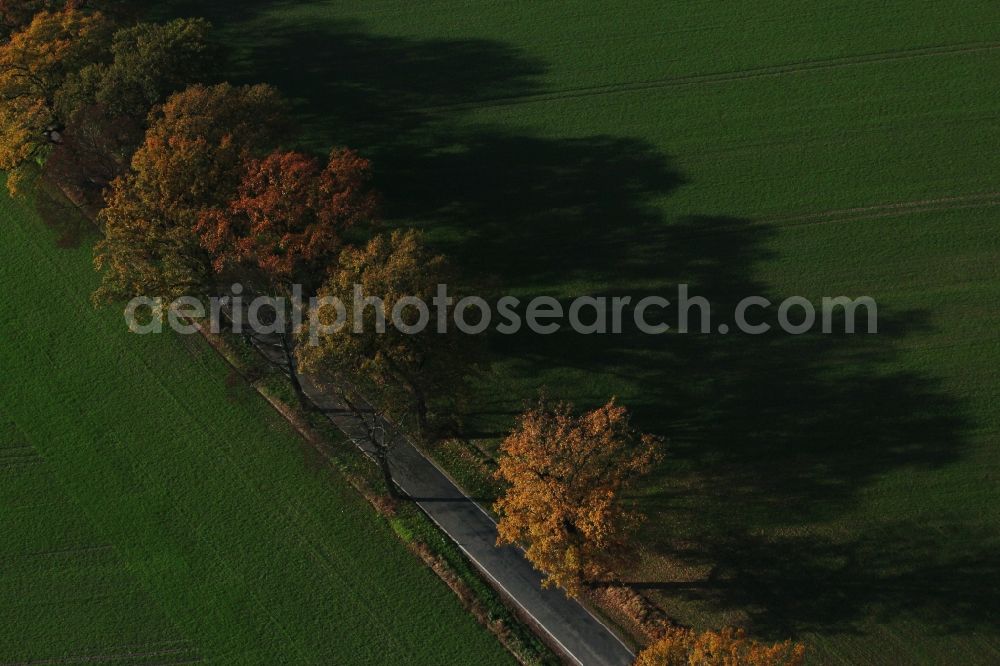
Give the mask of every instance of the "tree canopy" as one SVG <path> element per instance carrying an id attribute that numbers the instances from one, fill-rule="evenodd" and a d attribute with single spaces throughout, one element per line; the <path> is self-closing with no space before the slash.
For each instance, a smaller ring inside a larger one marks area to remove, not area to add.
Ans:
<path id="1" fill-rule="evenodd" d="M 133 157 L 132 170 L 137 193 L 165 210 L 179 213 L 192 228 L 199 212 L 229 198 L 235 190 L 241 175 L 240 165 L 247 157 L 270 151 L 284 135 L 287 105 L 277 91 L 269 85 L 237 86 L 224 83 L 212 86 L 194 85 L 171 96 L 163 106 L 153 114 L 144 142 Z"/>
<path id="2" fill-rule="evenodd" d="M 0 0 L 0 42 L 5 41 L 29 24 L 37 13 L 43 11 L 56 11 L 67 4 L 64 0 Z"/>
<path id="3" fill-rule="evenodd" d="M 262 159 L 249 159 L 235 195 L 226 206 L 207 209 L 200 214 L 196 227 L 203 247 L 211 254 L 214 268 L 218 273 L 231 272 L 250 282 L 264 282 L 255 286 L 258 291 L 280 289 L 293 281 L 301 282 L 310 293 L 312 284 L 334 261 L 344 241 L 343 234 L 355 226 L 373 221 L 377 198 L 371 187 L 370 163 L 349 149 L 332 150 L 325 167 L 313 157 L 297 152 L 274 151 Z"/>
<path id="4" fill-rule="evenodd" d="M 648 471 L 658 455 L 658 440 L 650 435 L 638 435 L 631 430 L 627 410 L 613 401 L 577 417 L 569 403 L 551 403 L 544 399 L 520 415 L 513 431 L 502 441 L 496 477 L 509 485 L 494 507 L 500 517 L 498 544 L 524 544 L 528 559 L 547 576 L 543 584 L 563 587 L 570 596 L 577 596 L 585 585 L 628 561 L 630 553 L 628 538 L 642 517 L 623 503 L 621 493 L 638 477 Z"/>
<path id="5" fill-rule="evenodd" d="M 447 283 L 448 272 L 444 258 L 431 252 L 424 244 L 419 232 L 395 230 L 389 235 L 378 235 L 361 248 L 346 247 L 340 254 L 338 264 L 319 292 L 319 296 L 336 298 L 344 304 L 345 324 L 337 330 L 313 330 L 307 326 L 301 334 L 298 355 L 301 369 L 324 377 L 339 378 L 355 386 L 384 413 L 398 421 L 415 418 L 419 435 L 425 438 L 431 437 L 431 398 L 446 402 L 457 397 L 475 354 L 475 341 L 469 336 L 451 329 L 441 334 L 432 320 L 418 332 L 405 332 L 391 324 L 393 310 L 398 307 L 399 321 L 408 327 L 418 323 L 419 311 L 404 299 L 412 296 L 429 305 L 435 296 L 438 284 Z M 378 297 L 379 302 L 360 308 L 354 306 L 354 285 L 366 296 Z M 321 325 L 331 325 L 333 314 L 328 306 L 315 321 Z"/>
<path id="6" fill-rule="evenodd" d="M 727 628 L 720 631 L 699 632 L 682 628 L 671 628 L 659 639 L 640 653 L 636 659 L 635 666 L 800 666 L 804 663 L 805 647 L 801 644 L 788 641 L 772 644 L 762 643 L 748 638 L 742 629 Z"/>
<path id="7" fill-rule="evenodd" d="M 242 164 L 252 156 L 274 148 L 283 129 L 286 104 L 274 89 L 265 85 L 236 87 L 224 83 L 214 86 L 195 85 L 170 97 L 153 118 L 142 144 L 133 156 L 129 173 L 111 183 L 106 206 L 99 216 L 105 236 L 95 247 L 95 266 L 103 272 L 102 284 L 94 295 L 98 303 L 141 295 L 156 295 L 167 297 L 205 293 L 214 283 L 211 257 L 202 245 L 195 229 L 202 212 L 234 197 L 239 184 Z"/>
<path id="8" fill-rule="evenodd" d="M 8 188 L 15 194 L 33 168 L 43 161 L 51 147 L 61 141 L 64 119 L 59 116 L 56 102 L 59 91 L 69 78 L 87 66 L 103 60 L 112 25 L 100 13 L 86 14 L 70 6 L 58 12 L 42 11 L 35 15 L 31 23 L 0 46 L 0 169 L 8 172 Z"/>
<path id="9" fill-rule="evenodd" d="M 0 47 L 0 168 L 10 172 L 9 188 L 15 193 L 28 174 L 44 163 L 49 177 L 72 196 L 87 197 L 94 203 L 108 183 L 127 168 L 128 160 L 142 138 L 147 113 L 171 93 L 207 77 L 214 54 L 206 41 L 210 25 L 202 19 L 180 19 L 164 24 L 142 23 L 113 32 L 115 25 L 99 12 L 85 12 L 72 3 L 57 11 L 41 11 Z"/>
<path id="10" fill-rule="evenodd" d="M 170 95 L 194 83 L 203 83 L 209 78 L 218 54 L 207 41 L 211 25 L 206 19 L 185 18 L 162 24 L 142 23 L 121 29 L 114 33 L 109 46 L 110 60 L 92 63 L 78 71 L 60 91 L 59 98 L 62 115 L 69 118 L 75 110 L 96 104 L 115 117 L 125 116 L 142 121 L 154 105 L 161 103 Z"/>

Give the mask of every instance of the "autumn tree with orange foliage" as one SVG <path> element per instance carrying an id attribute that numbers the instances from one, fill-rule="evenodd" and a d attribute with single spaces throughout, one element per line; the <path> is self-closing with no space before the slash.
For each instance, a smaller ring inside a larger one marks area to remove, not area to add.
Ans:
<path id="1" fill-rule="evenodd" d="M 297 152 L 274 152 L 261 159 L 251 159 L 246 167 L 235 196 L 225 207 L 207 209 L 200 214 L 195 228 L 203 247 L 213 256 L 213 268 L 220 274 L 233 274 L 249 283 L 255 291 L 287 293 L 291 282 L 301 283 L 309 293 L 334 260 L 343 243 L 343 234 L 357 225 L 371 222 L 375 216 L 377 200 L 371 185 L 371 167 L 368 161 L 346 148 L 332 151 L 325 167 L 313 157 Z"/>
<path id="2" fill-rule="evenodd" d="M 315 158 L 296 152 L 273 152 L 264 158 L 249 160 L 234 198 L 223 208 L 211 208 L 200 213 L 195 229 L 202 246 L 211 256 L 213 269 L 217 274 L 240 282 L 256 295 L 290 297 L 293 283 L 301 285 L 306 295 L 312 294 L 328 268 L 333 264 L 344 241 L 343 235 L 353 227 L 374 220 L 377 198 L 371 186 L 371 170 L 369 162 L 348 149 L 334 149 L 324 167 Z M 309 406 L 297 376 L 292 327 L 294 319 L 290 309 L 272 313 L 272 324 L 280 339 L 296 395 L 304 408 Z"/>
<path id="3" fill-rule="evenodd" d="M 608 404 L 577 417 L 570 403 L 551 403 L 544 399 L 521 415 L 513 431 L 503 442 L 496 477 L 509 486 L 493 507 L 500 516 L 498 544 L 523 544 L 529 561 L 547 575 L 544 586 L 560 586 L 571 596 L 578 596 L 587 584 L 629 563 L 633 553 L 628 540 L 642 516 L 622 502 L 622 491 L 648 470 L 659 456 L 659 439 L 633 432 L 627 410 L 612 399 Z"/>
<path id="4" fill-rule="evenodd" d="M 801 666 L 805 661 L 805 645 L 789 641 L 771 644 L 750 640 L 742 629 L 727 628 L 720 631 L 697 632 L 682 628 L 674 628 L 669 630 L 659 639 L 639 654 L 634 666 Z"/>
<path id="5" fill-rule="evenodd" d="M 274 89 L 264 85 L 236 87 L 224 83 L 214 86 L 195 85 L 170 97 L 156 114 L 142 144 L 132 158 L 130 172 L 112 183 L 99 219 L 105 236 L 95 247 L 95 265 L 102 274 L 102 283 L 94 295 L 95 302 L 108 302 L 143 295 L 169 298 L 213 292 L 217 281 L 210 254 L 195 229 L 203 212 L 233 198 L 239 187 L 243 166 L 250 157 L 274 149 L 285 126 L 286 104 Z"/>
<path id="6" fill-rule="evenodd" d="M 16 194 L 53 147 L 59 143 L 66 119 L 61 117 L 57 109 L 57 95 L 68 79 L 85 67 L 104 59 L 112 25 L 100 13 L 86 14 L 70 6 L 56 12 L 42 11 L 35 15 L 31 23 L 0 46 L 0 169 L 8 173 L 7 189 Z"/>

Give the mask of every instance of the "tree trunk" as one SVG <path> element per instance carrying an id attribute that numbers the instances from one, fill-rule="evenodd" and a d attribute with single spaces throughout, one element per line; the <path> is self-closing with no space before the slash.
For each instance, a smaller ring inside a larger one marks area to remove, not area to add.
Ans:
<path id="1" fill-rule="evenodd" d="M 405 494 L 401 493 L 393 479 L 388 458 L 390 446 L 387 440 L 388 435 L 383 418 L 373 409 L 369 411 L 365 410 L 356 402 L 352 398 L 347 391 L 342 391 L 341 398 L 348 408 L 365 427 L 368 439 L 373 449 L 373 454 L 382 474 L 389 495 L 394 499 L 406 499 Z"/>
<path id="2" fill-rule="evenodd" d="M 393 479 L 388 459 L 388 451 L 384 446 L 376 444 L 376 450 L 375 454 L 380 468 L 388 491 L 391 497 L 395 499 L 403 499 Z"/>
<path id="3" fill-rule="evenodd" d="M 429 439 L 428 406 L 422 391 L 415 387 L 414 394 L 415 409 L 418 423 L 418 434 L 423 443 L 428 443 Z"/>
<path id="4" fill-rule="evenodd" d="M 288 336 L 282 333 L 280 336 L 282 346 L 288 366 L 290 380 L 295 394 L 300 406 L 304 411 L 309 412 L 314 411 L 315 407 L 306 395 L 298 378 L 293 350 L 292 346 L 288 343 Z"/>

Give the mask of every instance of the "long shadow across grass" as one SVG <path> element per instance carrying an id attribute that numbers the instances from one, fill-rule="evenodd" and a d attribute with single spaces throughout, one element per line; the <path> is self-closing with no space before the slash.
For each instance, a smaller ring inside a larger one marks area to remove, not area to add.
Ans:
<path id="1" fill-rule="evenodd" d="M 836 529 L 836 519 L 857 503 L 862 490 L 897 469 L 938 469 L 962 457 L 968 423 L 964 406 L 943 392 L 936 378 L 899 367 L 899 346 L 906 337 L 935 325 L 928 313 L 881 308 L 879 335 L 642 335 L 632 328 L 617 336 L 537 335 L 494 336 L 489 342 L 504 371 L 486 379 L 466 420 L 474 431 L 501 432 L 519 407 L 546 378 L 568 376 L 586 379 L 549 386 L 549 392 L 589 406 L 619 392 L 635 411 L 637 426 L 671 437 L 668 459 L 638 499 L 650 518 L 642 536 L 650 548 L 689 564 L 707 564 L 712 572 L 702 581 L 646 580 L 637 585 L 708 603 L 721 610 L 742 609 L 755 631 L 785 635 L 812 630 L 858 630 L 872 620 L 914 615 L 948 632 L 973 631 L 1000 606 L 1000 576 L 993 556 L 998 535 L 956 526 L 953 534 L 933 534 L 889 516 L 880 528 Z M 757 279 L 757 262 L 773 257 L 773 227 L 723 215 L 670 218 L 669 194 L 685 182 L 666 156 L 642 138 L 606 135 L 555 138 L 470 122 L 467 114 L 476 101 L 544 91 L 546 64 L 511 46 L 492 40 L 425 40 L 372 34 L 358 23 L 323 22 L 300 25 L 260 18 L 273 4 L 220 2 L 191 10 L 210 13 L 234 48 L 234 79 L 270 81 L 298 101 L 303 143 L 320 149 L 332 144 L 350 144 L 374 158 L 389 218 L 425 227 L 463 270 L 469 290 L 567 296 L 579 288 L 606 295 L 673 295 L 678 282 L 712 302 L 715 323 L 728 323 L 740 297 L 761 294 L 776 303 L 785 297 Z M 817 524 L 834 525 L 831 535 L 811 528 Z M 760 315 L 775 325 L 774 311 Z"/>

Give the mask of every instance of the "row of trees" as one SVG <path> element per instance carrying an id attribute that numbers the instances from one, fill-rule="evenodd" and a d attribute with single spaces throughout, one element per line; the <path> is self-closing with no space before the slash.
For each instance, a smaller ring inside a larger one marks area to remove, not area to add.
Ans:
<path id="1" fill-rule="evenodd" d="M 269 85 L 236 86 L 211 82 L 219 55 L 209 41 L 210 24 L 199 19 L 119 26 L 94 4 L 39 2 L 29 21 L 25 5 L 1 8 L 7 34 L 0 48 L 0 165 L 12 194 L 27 193 L 40 177 L 57 186 L 75 202 L 96 211 L 103 238 L 95 246 L 94 262 L 103 279 L 92 297 L 96 304 L 116 303 L 135 297 L 221 296 L 237 281 L 255 295 L 289 296 L 293 285 L 301 285 L 305 295 L 331 295 L 351 304 L 354 284 L 383 297 L 382 313 L 370 307 L 363 315 L 369 325 L 377 315 L 388 319 L 396 299 L 404 294 L 432 297 L 438 283 L 447 282 L 447 263 L 426 247 L 417 231 L 377 234 L 377 201 L 369 162 L 350 149 L 337 148 L 322 158 L 284 147 L 292 135 L 287 102 Z M 392 329 L 381 335 L 372 324 L 357 336 L 350 329 L 319 335 L 317 346 L 297 345 L 289 313 L 275 313 L 285 323 L 281 336 L 292 380 L 304 407 L 309 405 L 298 381 L 297 366 L 321 378 L 372 424 L 413 422 L 416 434 L 430 441 L 442 425 L 433 410 L 456 396 L 474 360 L 476 345 L 454 333 L 406 335 Z M 387 473 L 389 440 L 380 436 L 379 459 Z M 370 240 L 354 247 L 347 237 Z"/>
<path id="2" fill-rule="evenodd" d="M 433 410 L 455 398 L 476 357 L 476 345 L 467 336 L 433 330 L 414 335 L 375 326 L 404 295 L 432 301 L 438 284 L 450 281 L 446 261 L 426 248 L 415 231 L 376 235 L 358 248 L 345 242 L 351 230 L 375 231 L 377 204 L 368 161 L 348 149 L 335 149 L 324 159 L 280 147 L 289 138 L 288 104 L 271 86 L 208 85 L 216 54 L 208 42 L 210 26 L 199 18 L 117 28 L 103 13 L 71 5 L 41 10 L 0 48 L 0 123 L 3 129 L 0 162 L 15 193 L 37 176 L 48 177 L 75 198 L 98 204 L 103 237 L 95 246 L 95 263 L 103 278 L 93 298 L 98 303 L 116 303 L 137 296 L 217 296 L 237 281 L 256 294 L 288 296 L 293 283 L 322 296 L 336 296 L 348 307 L 347 321 L 354 321 L 353 285 L 382 298 L 382 313 L 370 306 L 358 314 L 364 323 L 361 334 L 348 327 L 332 332 L 298 331 L 299 337 L 314 336 L 318 345 L 295 344 L 296 331 L 284 330 L 289 365 L 324 379 L 348 404 L 366 412 L 385 471 L 389 445 L 380 422 L 408 423 L 422 440 L 431 441 L 442 427 Z M 498 476 L 511 488 L 497 506 L 502 542 L 528 544 L 528 557 L 549 575 L 548 582 L 577 595 L 585 582 L 607 574 L 628 557 L 627 536 L 639 517 L 619 502 L 621 490 L 655 460 L 655 439 L 630 433 L 625 409 L 613 403 L 577 418 L 568 405 L 543 402 L 523 414 L 513 434 L 504 442 Z"/>
<path id="3" fill-rule="evenodd" d="M 102 280 L 92 299 L 98 304 L 118 303 L 136 296 L 221 296 L 237 281 L 255 295 L 288 296 L 296 283 L 307 295 L 334 296 L 347 307 L 346 320 L 364 322 L 359 333 L 350 326 L 328 329 L 330 313 L 314 313 L 321 328 L 292 330 L 292 318 L 275 312 L 285 323 L 279 333 L 294 386 L 304 406 L 309 406 L 297 376 L 302 370 L 331 390 L 366 424 L 390 492 L 397 492 L 387 465 L 392 443 L 390 423 L 402 426 L 428 444 L 447 427 L 447 418 L 478 358 L 476 342 L 460 332 L 441 333 L 431 326 L 416 335 L 380 326 L 403 296 L 432 301 L 438 284 L 450 282 L 447 261 L 427 248 L 417 231 L 378 232 L 378 203 L 369 162 L 350 149 L 338 148 L 321 157 L 286 148 L 291 132 L 288 103 L 269 85 L 236 86 L 212 81 L 218 54 L 209 41 L 210 25 L 199 18 L 121 26 L 94 3 L 0 0 L 0 165 L 11 193 L 27 193 L 39 177 L 53 183 L 77 204 L 96 211 L 102 234 L 93 258 Z M 581 416 L 568 404 L 543 400 L 525 411 L 502 444 L 497 476 L 508 489 L 494 507 L 500 516 L 498 542 L 524 545 L 531 563 L 547 574 L 546 582 L 577 596 L 591 582 L 611 575 L 632 560 L 631 536 L 642 516 L 623 500 L 623 492 L 659 459 L 660 440 L 633 431 L 626 409 L 613 401 Z M 354 285 L 382 300 L 354 313 Z M 419 316 L 415 309 L 404 309 L 404 318 Z"/>

